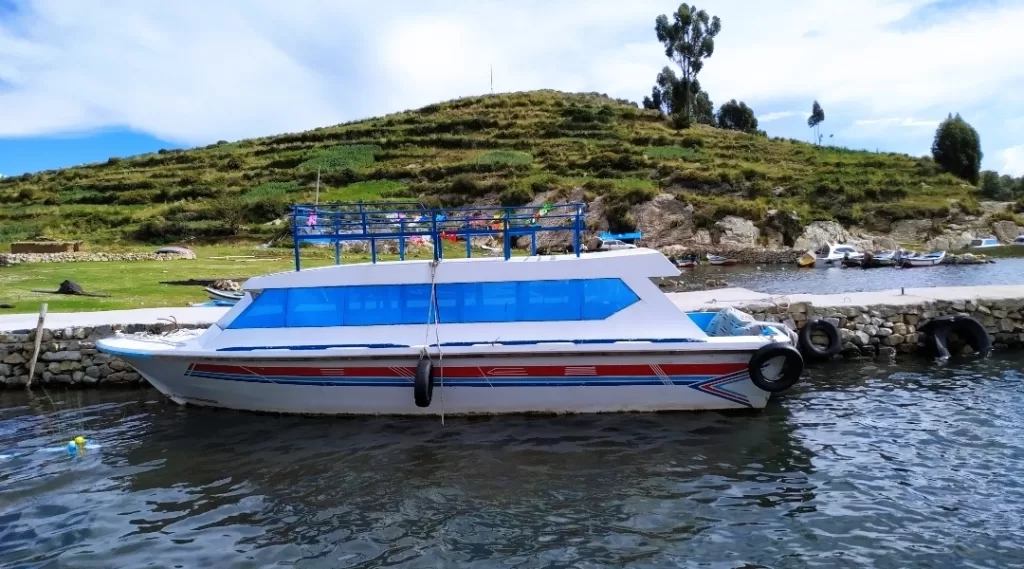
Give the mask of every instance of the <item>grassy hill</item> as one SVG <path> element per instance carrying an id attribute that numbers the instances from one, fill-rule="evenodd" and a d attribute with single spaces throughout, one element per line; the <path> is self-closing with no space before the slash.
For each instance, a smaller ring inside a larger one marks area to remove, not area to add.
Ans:
<path id="1" fill-rule="evenodd" d="M 501 203 L 518 204 L 537 199 L 563 199 L 578 187 L 587 201 L 601 198 L 604 221 L 619 230 L 634 224 L 630 209 L 664 192 L 693 207 L 692 224 L 702 228 L 731 213 L 761 222 L 771 209 L 796 210 L 802 223 L 827 218 L 884 231 L 889 222 L 902 219 L 941 218 L 953 212 L 977 213 L 976 189 L 949 174 L 942 174 L 929 158 L 845 150 L 700 126 L 674 131 L 660 114 L 599 95 L 540 91 L 459 99 L 406 112 L 303 132 L 213 145 L 190 150 L 171 150 L 71 168 L 0 179 L 0 243 L 38 235 L 82 238 L 98 243 L 175 241 L 188 238 L 213 241 L 237 237 L 265 239 L 282 231 L 265 223 L 281 216 L 293 201 L 311 201 L 318 168 L 321 172 L 321 201 L 415 198 L 433 204 Z"/>

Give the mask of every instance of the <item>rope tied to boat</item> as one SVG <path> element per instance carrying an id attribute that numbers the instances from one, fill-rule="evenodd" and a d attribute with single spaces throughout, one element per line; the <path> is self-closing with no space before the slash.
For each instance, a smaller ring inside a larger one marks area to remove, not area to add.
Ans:
<path id="1" fill-rule="evenodd" d="M 431 294 L 427 325 L 425 330 L 424 351 L 429 344 L 429 336 L 431 324 L 433 325 L 435 340 L 434 344 L 438 353 L 439 383 L 440 387 L 441 417 L 441 424 L 444 425 L 445 421 L 444 407 L 443 362 L 443 350 L 439 338 L 439 307 L 436 292 L 436 274 L 440 259 L 434 259 L 430 261 L 431 277 Z"/>

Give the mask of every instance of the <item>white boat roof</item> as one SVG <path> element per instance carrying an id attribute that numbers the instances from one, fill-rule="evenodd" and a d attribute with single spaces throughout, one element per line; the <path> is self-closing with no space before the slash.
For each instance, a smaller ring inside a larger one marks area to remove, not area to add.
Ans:
<path id="1" fill-rule="evenodd" d="M 452 258 L 441 260 L 435 273 L 435 283 L 486 282 L 621 277 L 625 275 L 641 276 L 649 278 L 679 276 L 680 270 L 659 251 L 646 248 L 636 248 L 574 255 L 522 256 L 506 259 L 499 257 Z M 326 266 L 254 277 L 243 283 L 244 290 L 257 290 L 283 288 L 301 288 L 325 286 L 421 283 L 430 283 L 430 260 L 407 260 L 403 261 L 368 262 Z"/>

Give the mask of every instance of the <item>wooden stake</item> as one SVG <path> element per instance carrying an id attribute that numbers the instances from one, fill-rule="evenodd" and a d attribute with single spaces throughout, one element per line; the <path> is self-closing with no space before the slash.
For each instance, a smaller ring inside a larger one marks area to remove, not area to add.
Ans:
<path id="1" fill-rule="evenodd" d="M 32 357 L 30 361 L 28 380 L 26 384 L 26 389 L 30 390 L 34 375 L 35 366 L 39 355 L 41 340 L 45 319 L 48 308 L 48 303 L 42 303 L 40 310 L 34 342 L 34 348 Z"/>

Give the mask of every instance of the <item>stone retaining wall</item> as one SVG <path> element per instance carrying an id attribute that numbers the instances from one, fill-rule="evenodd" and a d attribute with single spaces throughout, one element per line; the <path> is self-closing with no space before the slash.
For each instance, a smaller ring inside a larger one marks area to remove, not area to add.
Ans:
<path id="1" fill-rule="evenodd" d="M 118 331 L 126 333 L 145 332 L 157 334 L 169 332 L 172 327 L 168 324 L 151 325 L 100 326 L 95 328 L 69 328 L 43 331 L 33 384 L 90 386 L 96 384 L 127 385 L 144 383 L 141 376 L 120 359 L 97 351 L 94 344 L 97 340 L 112 336 Z M 28 379 L 28 369 L 34 346 L 35 330 L 20 330 L 11 332 L 0 332 L 0 387 L 23 387 Z M 182 329 L 205 328 L 209 325 L 197 326 L 183 325 Z"/>
<path id="2" fill-rule="evenodd" d="M 964 315 L 978 320 L 990 334 L 996 349 L 1024 348 L 1024 299 L 1003 299 L 999 300 L 929 301 L 914 305 L 888 305 L 815 307 L 806 303 L 776 304 L 755 303 L 736 307 L 760 320 L 785 323 L 792 330 L 799 330 L 809 319 L 824 318 L 839 328 L 842 344 L 841 355 L 847 358 L 883 356 L 888 357 L 916 352 L 924 338 L 917 332 L 922 324 L 933 318 L 950 315 Z"/>
<path id="3" fill-rule="evenodd" d="M 744 248 L 725 246 L 699 245 L 686 246 L 676 245 L 669 245 L 658 250 L 671 259 L 695 253 L 703 260 L 707 254 L 720 255 L 736 260 L 741 264 L 795 264 L 805 251 L 790 249 Z"/>
<path id="4" fill-rule="evenodd" d="M 0 267 L 17 265 L 25 263 L 55 263 L 101 261 L 143 261 L 184 259 L 189 257 L 184 255 L 174 254 L 137 253 L 135 252 L 121 253 L 96 252 L 65 252 L 61 253 L 0 253 Z"/>

